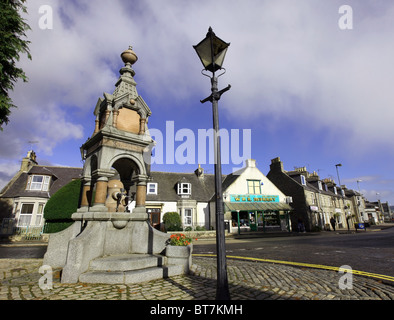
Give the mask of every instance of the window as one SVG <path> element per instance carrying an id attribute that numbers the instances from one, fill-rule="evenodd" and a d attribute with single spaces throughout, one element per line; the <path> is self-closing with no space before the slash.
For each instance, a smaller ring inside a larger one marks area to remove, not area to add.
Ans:
<path id="1" fill-rule="evenodd" d="M 158 184 L 156 183 L 148 183 L 147 186 L 147 194 L 153 194 L 157 195 Z"/>
<path id="2" fill-rule="evenodd" d="M 29 176 L 27 185 L 26 190 L 37 191 L 48 191 L 49 189 L 50 176 L 32 175 L 33 176 Z"/>
<path id="3" fill-rule="evenodd" d="M 306 180 L 304 175 L 300 175 L 301 180 L 301 184 L 305 186 L 306 184 Z"/>
<path id="4" fill-rule="evenodd" d="M 34 205 L 35 204 L 22 204 L 22 206 L 18 221 L 18 227 L 25 226 L 29 226 L 31 221 Z"/>
<path id="5" fill-rule="evenodd" d="M 38 208 L 38 210 L 36 214 L 35 220 L 35 224 L 36 226 L 40 226 L 41 225 L 43 213 L 45 204 L 43 203 L 39 203 Z"/>
<path id="6" fill-rule="evenodd" d="M 184 214 L 184 225 L 188 225 L 188 226 L 192 225 L 192 209 L 185 209 Z"/>
<path id="7" fill-rule="evenodd" d="M 181 195 L 191 195 L 191 184 L 189 183 L 178 183 L 178 194 Z"/>
<path id="8" fill-rule="evenodd" d="M 337 196 L 337 189 L 334 185 L 333 190 L 334 188 L 334 192 Z"/>
<path id="9" fill-rule="evenodd" d="M 261 194 L 261 190 L 260 185 L 261 187 L 261 181 L 259 180 L 247 180 L 248 186 L 248 193 L 251 194 Z"/>
<path id="10" fill-rule="evenodd" d="M 318 181 L 318 188 L 319 190 L 323 190 L 322 186 L 322 182 L 320 181 Z"/>

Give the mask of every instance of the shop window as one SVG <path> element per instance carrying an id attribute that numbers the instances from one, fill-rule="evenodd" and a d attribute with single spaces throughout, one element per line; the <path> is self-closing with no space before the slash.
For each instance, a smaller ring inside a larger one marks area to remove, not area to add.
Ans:
<path id="1" fill-rule="evenodd" d="M 248 193 L 251 194 L 261 194 L 261 181 L 259 180 L 247 180 L 248 186 Z"/>
<path id="2" fill-rule="evenodd" d="M 191 184 L 189 183 L 178 183 L 178 195 L 191 195 Z"/>
<path id="3" fill-rule="evenodd" d="M 48 191 L 49 189 L 50 176 L 34 175 L 30 176 L 29 176 L 27 185 L 26 190 L 35 191 Z"/>
<path id="4" fill-rule="evenodd" d="M 20 227 L 29 226 L 31 222 L 33 212 L 34 204 L 22 204 L 22 206 L 18 221 L 18 227 Z"/>
<path id="5" fill-rule="evenodd" d="M 158 184 L 156 183 L 148 183 L 147 186 L 147 194 L 152 194 L 157 195 L 158 189 Z"/>

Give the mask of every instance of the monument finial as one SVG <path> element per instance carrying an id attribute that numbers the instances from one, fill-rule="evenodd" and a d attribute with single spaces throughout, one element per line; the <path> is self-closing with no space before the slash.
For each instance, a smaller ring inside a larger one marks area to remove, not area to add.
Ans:
<path id="1" fill-rule="evenodd" d="M 121 55 L 122 61 L 126 64 L 128 63 L 132 65 L 138 60 L 138 58 L 134 51 L 132 50 L 132 46 L 130 45 L 128 49 L 124 51 Z"/>

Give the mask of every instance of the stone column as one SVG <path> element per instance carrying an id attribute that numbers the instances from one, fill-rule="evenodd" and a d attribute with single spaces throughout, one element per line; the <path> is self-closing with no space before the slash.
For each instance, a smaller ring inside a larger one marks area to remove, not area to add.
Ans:
<path id="1" fill-rule="evenodd" d="M 117 119 L 119 114 L 119 110 L 118 109 L 114 109 L 113 112 L 113 119 L 112 123 L 113 121 L 112 125 L 113 127 L 117 128 Z"/>
<path id="2" fill-rule="evenodd" d="M 148 176 L 144 175 L 139 175 L 135 177 L 134 176 L 133 180 L 136 184 L 136 206 L 133 211 L 132 214 L 133 215 L 132 220 L 144 220 L 144 221 L 148 219 L 148 215 L 147 215 L 145 206 L 146 200 L 146 195 Z"/>
<path id="3" fill-rule="evenodd" d="M 107 192 L 108 178 L 104 176 L 102 176 L 97 179 L 96 186 L 95 201 L 92 209 L 95 211 L 108 211 L 108 207 L 105 207 L 105 203 L 107 196 Z"/>
<path id="4" fill-rule="evenodd" d="M 83 181 L 82 190 L 82 194 L 80 207 L 78 211 L 88 211 L 89 206 L 91 202 L 91 195 L 92 197 L 91 188 L 91 180 L 84 179 Z"/>
<path id="5" fill-rule="evenodd" d="M 140 118 L 140 124 L 139 122 L 140 127 L 139 128 L 139 133 L 137 134 L 141 135 L 145 134 L 145 130 L 146 120 L 145 118 Z"/>

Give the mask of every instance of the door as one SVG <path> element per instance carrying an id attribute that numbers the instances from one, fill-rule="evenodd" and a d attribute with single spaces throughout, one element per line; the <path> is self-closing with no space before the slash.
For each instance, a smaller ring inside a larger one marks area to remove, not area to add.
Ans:
<path id="1" fill-rule="evenodd" d="M 149 219 L 150 217 L 150 222 L 153 227 L 158 230 L 160 230 L 161 218 L 161 209 L 157 208 L 150 208 L 152 209 L 148 209 Z"/>

